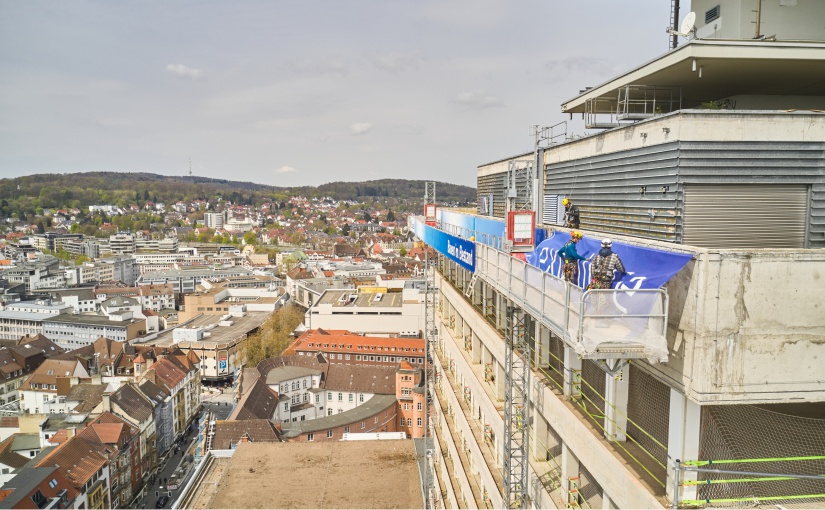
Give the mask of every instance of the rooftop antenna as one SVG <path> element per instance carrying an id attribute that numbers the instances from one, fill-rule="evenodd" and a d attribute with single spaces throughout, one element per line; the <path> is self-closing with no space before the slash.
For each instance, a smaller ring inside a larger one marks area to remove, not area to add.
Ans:
<path id="1" fill-rule="evenodd" d="M 680 36 L 686 38 L 695 37 L 695 28 L 696 16 L 695 12 L 689 12 L 681 23 L 680 30 L 676 31 L 672 29 L 667 30 L 668 33 L 674 36 Z"/>

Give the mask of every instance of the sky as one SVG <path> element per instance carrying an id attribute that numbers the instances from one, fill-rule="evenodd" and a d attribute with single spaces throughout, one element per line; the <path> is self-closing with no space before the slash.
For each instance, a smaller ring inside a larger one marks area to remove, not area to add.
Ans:
<path id="1" fill-rule="evenodd" d="M 586 87 L 596 85 L 667 51 L 669 0 L 475 0 L 185 1 L 7 1 L 0 2 L 0 177 L 90 171 L 146 172 L 178 176 L 192 174 L 279 186 L 316 185 L 328 182 L 399 178 L 435 180 L 475 186 L 477 166 L 533 150 L 532 125 L 549 126 L 566 120 L 568 133 L 585 134 L 581 120 L 560 114 L 560 105 Z"/>

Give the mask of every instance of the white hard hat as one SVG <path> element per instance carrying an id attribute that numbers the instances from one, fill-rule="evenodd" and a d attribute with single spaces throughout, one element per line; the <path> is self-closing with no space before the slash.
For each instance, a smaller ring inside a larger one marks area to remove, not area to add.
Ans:
<path id="1" fill-rule="evenodd" d="M 612 246 L 612 242 L 611 239 L 607 238 L 606 238 L 601 241 L 602 246 L 608 248 Z"/>

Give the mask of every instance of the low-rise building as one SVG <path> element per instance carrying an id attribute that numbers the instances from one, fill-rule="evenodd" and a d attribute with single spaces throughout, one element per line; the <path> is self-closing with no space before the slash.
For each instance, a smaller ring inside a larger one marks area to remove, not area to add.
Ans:
<path id="1" fill-rule="evenodd" d="M 59 402 L 58 393 L 58 383 L 61 379 L 67 383 L 72 378 L 90 378 L 89 373 L 79 361 L 75 360 L 46 359 L 25 381 L 18 389 L 20 397 L 20 409 L 25 413 L 40 413 L 48 406 L 55 402 Z"/>
<path id="2" fill-rule="evenodd" d="M 286 350 L 284 354 L 295 354 L 301 356 L 313 356 L 320 352 L 327 356 L 331 363 L 357 364 L 396 367 L 403 362 L 407 362 L 415 366 L 423 366 L 425 353 L 425 340 L 420 338 L 397 338 L 362 336 L 351 333 L 347 331 L 318 329 L 305 332 Z"/>
<path id="3" fill-rule="evenodd" d="M 0 348 L 0 405 L 19 400 L 18 389 L 27 378 L 47 359 L 58 355 L 64 351 L 60 347 L 41 335 L 31 337 L 24 337 L 19 340 L 18 345 Z"/>
<path id="4" fill-rule="evenodd" d="M 368 335 L 395 335 L 419 337 L 424 325 L 423 293 L 419 291 L 416 282 L 409 281 L 400 292 L 391 289 L 387 291 L 372 289 L 368 292 L 356 292 L 345 290 L 326 290 L 305 314 L 304 326 L 310 329 L 314 328 L 347 330 Z"/>
<path id="5" fill-rule="evenodd" d="M 47 466 L 45 467 L 23 467 L 10 479 L 3 484 L 3 490 L 0 494 L 0 508 L 11 509 L 50 508 L 55 509 L 80 508 L 74 502 L 80 493 L 56 466 Z"/>
<path id="6" fill-rule="evenodd" d="M 54 467 L 58 469 L 78 493 L 75 503 L 74 508 L 101 509 L 112 508 L 110 487 L 111 485 L 110 466 L 113 453 L 100 440 L 96 434 L 77 434 L 68 438 L 37 463 L 36 467 Z"/>
<path id="7" fill-rule="evenodd" d="M 146 319 L 133 317 L 130 312 L 116 312 L 109 316 L 63 314 L 56 316 L 51 316 L 43 320 L 43 334 L 62 347 L 69 349 L 74 349 L 92 343 L 101 336 L 123 342 L 137 338 L 146 334 Z"/>
<path id="8" fill-rule="evenodd" d="M 176 294 L 185 294 L 195 292 L 197 287 L 203 279 L 223 278 L 235 276 L 247 276 L 252 274 L 252 272 L 242 267 L 232 267 L 217 269 L 205 268 L 177 269 L 165 271 L 160 271 L 143 274 L 137 279 L 137 284 L 141 286 L 146 285 L 154 285 L 171 284 Z"/>

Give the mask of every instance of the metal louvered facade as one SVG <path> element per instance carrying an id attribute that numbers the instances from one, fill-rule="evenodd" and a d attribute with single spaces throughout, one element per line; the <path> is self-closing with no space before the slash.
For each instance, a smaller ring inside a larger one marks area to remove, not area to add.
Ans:
<path id="1" fill-rule="evenodd" d="M 492 216 L 500 218 L 504 218 L 505 214 L 506 180 L 506 173 L 503 172 L 477 177 L 477 194 L 478 198 L 492 196 Z"/>
<path id="2" fill-rule="evenodd" d="M 579 208 L 582 229 L 715 248 L 825 247 L 825 142 L 802 142 L 742 141 L 718 142 L 673 141 L 666 143 L 570 160 L 546 166 L 544 195 L 568 195 Z M 721 217 L 716 221 L 699 209 L 714 207 L 706 202 L 715 200 Z M 768 234 L 765 230 L 784 231 L 783 235 Z M 726 221 L 731 225 L 727 230 L 722 226 Z"/>
<path id="3" fill-rule="evenodd" d="M 694 246 L 732 249 L 739 248 L 801 248 L 805 246 L 806 228 L 806 219 L 808 215 L 808 185 L 717 184 L 713 185 L 688 185 L 684 186 L 683 243 Z"/>
<path id="4" fill-rule="evenodd" d="M 679 145 L 676 141 L 665 144 L 578 159 L 548 166 L 545 170 L 545 195 L 556 194 L 568 197 L 579 207 L 582 229 L 613 233 L 674 242 L 678 242 L 678 210 L 681 204 L 677 183 Z"/>
<path id="5" fill-rule="evenodd" d="M 492 196 L 493 205 L 492 210 L 492 216 L 504 219 L 506 210 L 507 184 L 508 171 L 499 172 L 485 175 L 477 177 L 477 197 L 479 198 Z M 527 185 L 526 178 L 522 175 L 517 175 L 516 182 L 516 189 L 517 195 L 513 203 L 516 210 L 521 209 L 527 209 L 531 208 L 531 197 L 524 195 L 523 191 Z M 524 157 L 519 157 L 517 161 L 523 161 Z"/>

